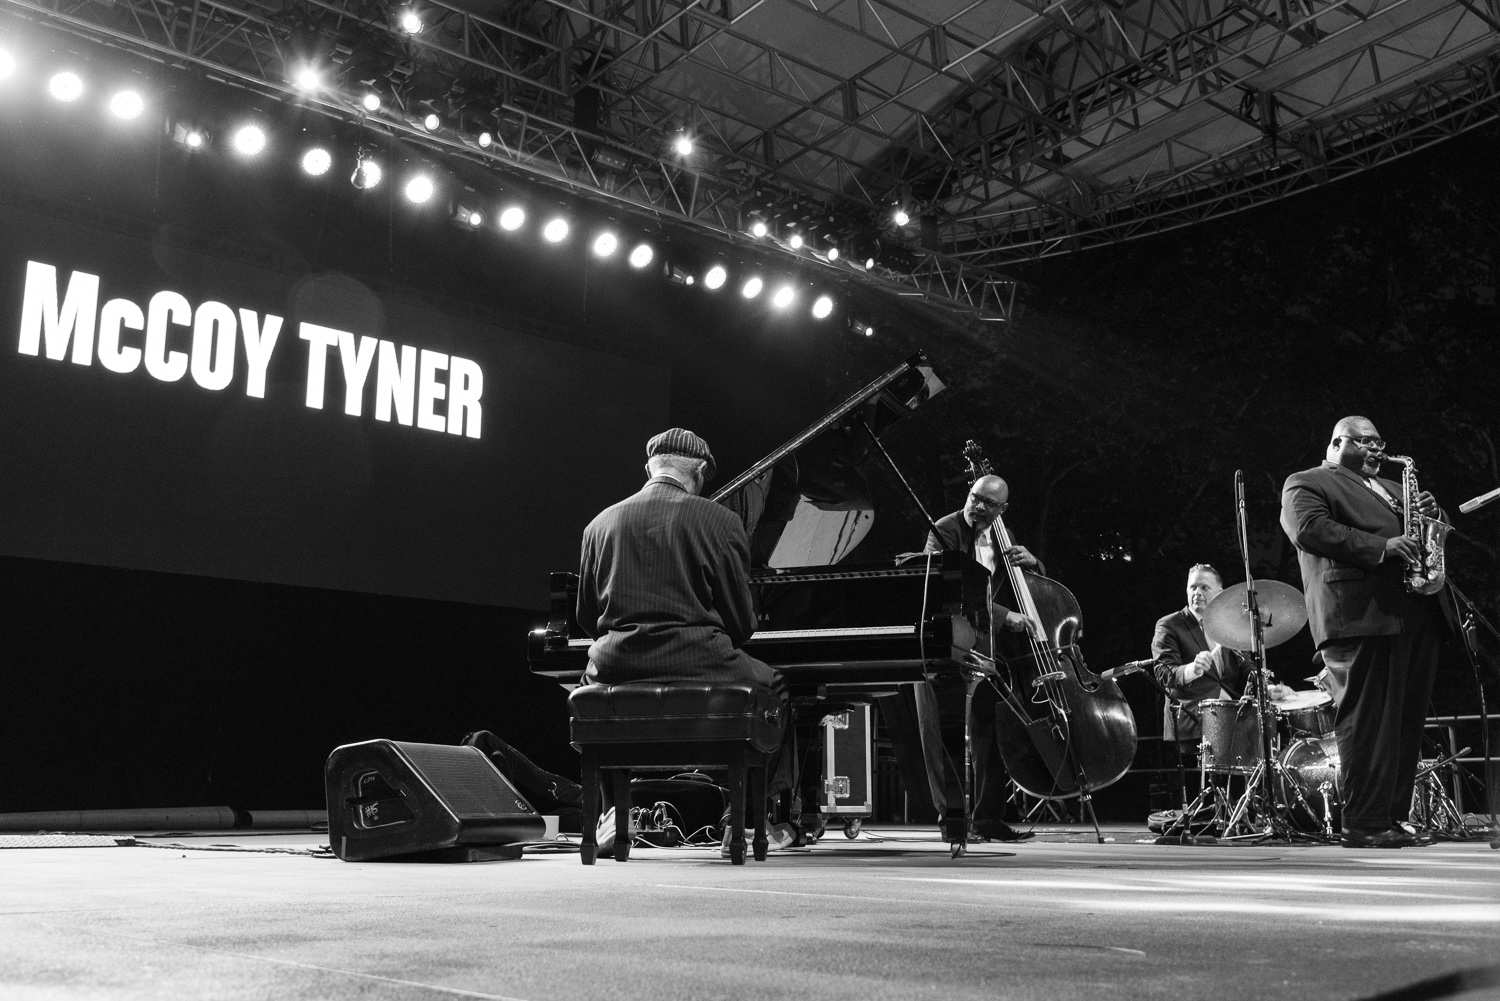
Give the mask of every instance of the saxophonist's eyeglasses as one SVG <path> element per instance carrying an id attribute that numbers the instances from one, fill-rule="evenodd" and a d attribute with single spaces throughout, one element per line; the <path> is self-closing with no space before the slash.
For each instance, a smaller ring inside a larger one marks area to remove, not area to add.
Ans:
<path id="1" fill-rule="evenodd" d="M 1386 446 L 1386 442 L 1382 439 L 1376 436 L 1364 436 L 1342 435 L 1338 438 L 1347 439 L 1363 447 L 1372 448 L 1377 451 L 1383 451 Z"/>

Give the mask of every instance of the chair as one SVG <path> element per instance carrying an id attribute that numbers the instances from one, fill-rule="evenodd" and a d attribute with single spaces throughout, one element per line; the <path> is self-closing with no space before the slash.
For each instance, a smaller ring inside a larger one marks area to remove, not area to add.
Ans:
<path id="1" fill-rule="evenodd" d="M 752 851 L 757 862 L 766 858 L 768 839 L 764 804 L 770 754 L 780 747 L 787 716 L 781 698 L 769 688 L 747 682 L 719 683 L 678 682 L 669 684 L 639 683 L 587 685 L 575 689 L 569 696 L 571 743 L 582 754 L 583 816 L 582 863 L 591 866 L 597 855 L 596 828 L 600 812 L 600 774 L 611 772 L 616 813 L 615 860 L 624 862 L 630 855 L 630 786 L 633 769 L 721 768 L 729 770 L 730 856 L 733 865 L 745 864 L 744 811 L 747 776 L 756 813 Z"/>

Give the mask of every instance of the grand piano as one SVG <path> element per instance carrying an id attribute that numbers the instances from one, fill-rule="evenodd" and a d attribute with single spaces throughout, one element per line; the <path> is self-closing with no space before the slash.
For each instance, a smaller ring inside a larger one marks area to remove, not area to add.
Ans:
<path id="1" fill-rule="evenodd" d="M 867 533 L 874 516 L 859 466 L 876 455 L 890 463 L 879 435 L 943 390 L 943 383 L 920 352 L 857 391 L 817 421 L 728 483 L 710 498 L 741 515 L 752 541 L 752 582 L 760 625 L 745 650 L 781 671 L 802 718 L 818 715 L 815 703 L 838 706 L 901 693 L 907 687 L 931 683 L 949 688 L 971 682 L 981 664 L 974 651 L 977 635 L 988 630 L 987 573 L 964 554 L 916 554 L 876 565 L 840 563 Z M 580 683 L 591 640 L 579 629 L 575 616 L 578 579 L 573 572 L 551 574 L 551 612 L 547 626 L 530 633 L 528 654 L 531 670 L 570 688 Z M 966 821 L 951 808 L 942 822 L 959 855 L 966 840 Z M 928 755 L 943 754 L 928 731 L 920 737 Z M 923 769 L 903 767 L 909 789 Z M 910 486 L 912 502 L 931 520 Z"/>

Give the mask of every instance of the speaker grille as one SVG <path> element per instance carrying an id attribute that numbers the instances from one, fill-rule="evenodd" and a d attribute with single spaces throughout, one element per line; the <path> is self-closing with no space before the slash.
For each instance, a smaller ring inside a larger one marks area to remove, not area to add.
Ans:
<path id="1" fill-rule="evenodd" d="M 496 814 L 534 813 L 529 804 L 510 787 L 481 751 L 472 747 L 401 742 L 398 746 L 418 772 L 422 774 L 430 786 L 441 791 L 443 798 L 459 819 L 488 818 Z"/>

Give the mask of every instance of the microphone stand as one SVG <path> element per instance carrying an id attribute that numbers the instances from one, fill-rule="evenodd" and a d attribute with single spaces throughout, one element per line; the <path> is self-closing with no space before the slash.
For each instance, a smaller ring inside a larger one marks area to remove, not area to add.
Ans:
<path id="1" fill-rule="evenodd" d="M 1495 799 L 1500 792 L 1494 780 L 1493 763 L 1490 744 L 1490 725 L 1482 671 L 1476 624 L 1482 624 L 1491 635 L 1500 641 L 1500 631 L 1486 619 L 1472 601 L 1449 576 L 1447 586 L 1457 605 L 1462 605 L 1459 630 L 1471 668 L 1474 674 L 1480 709 L 1482 743 L 1485 761 L 1484 766 L 1485 789 L 1490 825 L 1489 848 L 1500 851 L 1500 824 L 1497 820 Z"/>

